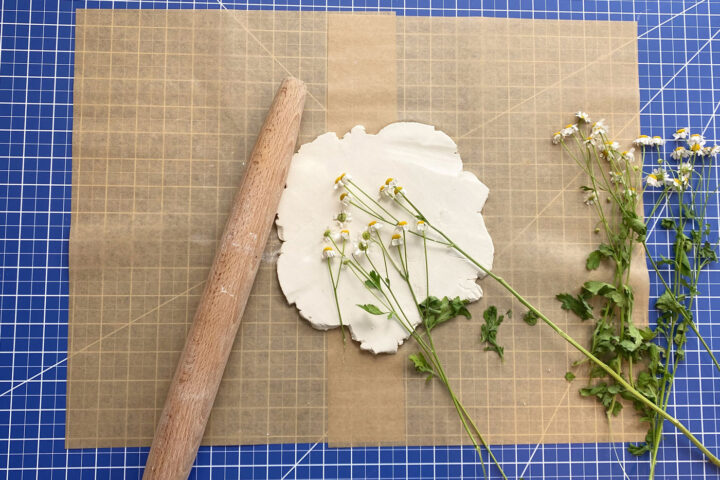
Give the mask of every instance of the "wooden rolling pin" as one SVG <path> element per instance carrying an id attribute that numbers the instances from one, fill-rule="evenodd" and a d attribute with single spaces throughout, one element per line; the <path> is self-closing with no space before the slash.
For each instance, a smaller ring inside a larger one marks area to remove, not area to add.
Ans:
<path id="1" fill-rule="evenodd" d="M 242 184 L 237 192 L 202 296 L 174 375 L 156 431 L 142 479 L 187 480 L 200 444 L 260 261 L 277 209 L 297 140 L 306 93 L 305 83 L 288 76 L 277 92 L 251 155 Z"/>

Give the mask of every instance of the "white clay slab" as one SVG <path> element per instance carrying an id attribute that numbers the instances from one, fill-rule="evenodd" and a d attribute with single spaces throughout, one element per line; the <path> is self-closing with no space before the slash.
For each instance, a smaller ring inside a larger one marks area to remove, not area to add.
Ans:
<path id="1" fill-rule="evenodd" d="M 340 326 L 326 259 L 321 258 L 323 249 L 327 244 L 322 234 L 328 227 L 340 231 L 334 219 L 342 208 L 339 197 L 343 190 L 334 188 L 334 180 L 343 173 L 351 175 L 352 181 L 378 201 L 399 219 L 406 220 L 413 229 L 416 221 L 390 199 L 380 201 L 379 188 L 388 177 L 393 177 L 428 220 L 488 269 L 492 267 L 494 247 L 481 215 L 489 190 L 473 173 L 462 171 L 462 162 L 453 139 L 432 126 L 417 123 L 399 122 L 387 126 L 376 135 L 367 134 L 362 126 L 356 126 L 340 140 L 332 131 L 302 146 L 292 161 L 287 182 L 278 211 L 278 235 L 283 242 L 277 266 L 279 282 L 288 302 L 296 305 L 302 317 L 322 331 Z M 410 334 L 396 321 L 367 313 L 356 304 L 379 303 L 347 267 L 341 269 L 338 296 L 344 324 L 361 347 L 374 353 L 394 353 Z M 477 301 L 483 294 L 476 282 L 483 272 L 445 245 L 428 242 L 430 294 L 440 298 L 447 296 Z M 423 242 L 421 237 L 407 234 L 409 271 L 413 289 L 419 302 L 427 298 Z M 421 321 L 409 289 L 400 276 L 390 268 L 390 284 L 405 312 L 415 326 Z M 352 243 L 356 241 L 373 217 L 355 208 L 349 207 L 353 219 L 342 227 L 350 230 Z M 375 245 L 367 252 L 384 277 L 381 249 Z M 385 225 L 379 232 L 388 246 L 395 225 Z M 346 255 L 356 250 L 348 241 Z M 339 258 L 334 258 L 333 267 L 337 273 Z M 360 262 L 369 268 L 368 260 L 360 258 Z M 429 231 L 428 238 L 440 238 Z"/>

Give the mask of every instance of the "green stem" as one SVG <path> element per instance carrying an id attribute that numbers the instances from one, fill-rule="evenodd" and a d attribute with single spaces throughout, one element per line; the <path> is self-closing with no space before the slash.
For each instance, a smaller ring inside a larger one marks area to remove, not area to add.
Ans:
<path id="1" fill-rule="evenodd" d="M 510 286 L 505 280 L 492 272 L 477 262 L 459 247 L 453 243 L 455 249 L 475 265 L 500 284 L 522 304 L 529 309 L 549 326 L 559 335 L 571 345 L 596 364 L 639 401 L 653 410 L 666 420 L 671 423 L 682 433 L 716 466 L 720 466 L 720 460 L 711 453 L 683 424 L 640 393 L 625 380 L 606 364 L 596 357 L 566 333 L 558 326 L 543 314 Z M 451 240 L 443 235 L 451 244 Z"/>
<path id="2" fill-rule="evenodd" d="M 341 331 L 343 343 L 346 343 L 346 339 L 344 327 L 337 293 L 337 285 L 334 278 L 331 265 L 331 260 L 329 257 L 327 260 L 328 269 L 333 287 L 333 291 L 335 303 L 337 311 L 340 324 Z M 339 274 L 338 279 L 339 281 Z"/>

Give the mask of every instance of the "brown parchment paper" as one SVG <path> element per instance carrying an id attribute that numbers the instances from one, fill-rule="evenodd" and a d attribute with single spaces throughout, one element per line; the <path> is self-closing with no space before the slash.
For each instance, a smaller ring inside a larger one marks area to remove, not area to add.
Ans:
<path id="1" fill-rule="evenodd" d="M 69 448 L 148 445 L 234 191 L 275 88 L 288 72 L 304 80 L 310 87 L 300 142 L 307 142 L 333 124 L 341 130 L 355 122 L 376 128 L 397 118 L 433 123 L 456 139 L 466 165 L 492 189 L 484 214 L 497 249 L 495 269 L 580 339 L 587 337 L 587 327 L 561 314 L 552 297 L 559 291 L 574 289 L 584 280 L 583 258 L 595 243 L 589 211 L 582 206 L 577 168 L 549 143 L 549 134 L 578 107 L 608 119 L 622 141 L 633 137 L 639 128 L 635 28 L 633 23 L 399 18 L 363 15 L 363 29 L 337 14 L 298 12 L 77 11 L 73 154 L 73 195 L 70 252 L 70 336 L 66 443 Z M 314 331 L 288 307 L 278 288 L 273 261 L 279 246 L 274 237 L 269 243 L 203 442 L 207 444 L 269 443 L 329 440 L 333 444 L 466 442 L 444 391 L 409 372 L 403 359 L 411 350 L 406 346 L 399 356 L 373 359 L 341 351 L 343 366 L 330 365 L 339 337 Z M 459 321 L 437 331 L 437 340 L 457 392 L 491 442 L 555 442 L 609 440 L 604 414 L 593 402 L 577 397 L 580 379 L 569 386 L 562 377 L 575 356 L 548 328 L 524 326 L 518 313 L 501 327 L 500 340 L 506 347 L 505 363 L 480 349 L 477 340 L 482 305 L 476 305 L 472 322 Z M 351 82 L 359 73 L 351 55 L 360 54 L 363 31 L 368 45 L 387 54 L 394 35 L 395 69 L 381 61 L 365 64 L 366 82 Z M 388 71 L 395 75 L 397 113 L 361 106 L 387 100 Z M 635 419 L 620 420 L 613 428 L 613 440 L 641 439 Z M 638 262 L 637 312 L 647 304 L 647 274 Z M 500 309 L 512 304 L 504 293 L 483 281 L 485 292 Z M 343 391 L 369 389 L 363 411 L 357 407 L 362 398 Z"/>

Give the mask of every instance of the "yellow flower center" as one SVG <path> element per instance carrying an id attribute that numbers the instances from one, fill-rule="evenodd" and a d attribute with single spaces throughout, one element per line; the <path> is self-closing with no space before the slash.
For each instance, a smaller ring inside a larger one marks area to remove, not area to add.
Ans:
<path id="1" fill-rule="evenodd" d="M 656 175 L 654 174 L 649 174 L 648 177 L 650 179 L 657 181 L 658 179 Z"/>
<path id="2" fill-rule="evenodd" d="M 401 237 L 401 235 L 399 234 L 393 234 L 391 238 L 394 240 L 400 239 Z"/>
<path id="3" fill-rule="evenodd" d="M 702 147 L 698 144 L 694 144 L 691 146 L 691 150 L 694 152 L 696 152 L 700 150 L 701 148 Z"/>
<path id="4" fill-rule="evenodd" d="M 385 184 L 385 185 L 389 185 L 393 180 L 394 182 L 394 178 L 390 177 L 386 179 Z"/>
<path id="5" fill-rule="evenodd" d="M 661 139 L 661 137 L 659 136 L 654 136 L 651 138 L 656 139 Z"/>
<path id="6" fill-rule="evenodd" d="M 640 135 L 639 138 L 649 138 L 648 136 L 643 134 L 644 135 Z"/>
<path id="7" fill-rule="evenodd" d="M 342 229 L 344 230 L 341 230 L 341 234 L 349 234 L 349 230 L 346 229 Z"/>
<path id="8" fill-rule="evenodd" d="M 369 228 L 370 227 L 371 227 L 377 224 L 377 221 L 374 221 L 374 220 L 368 223 Z"/>
<path id="9" fill-rule="evenodd" d="M 401 192 L 403 188 L 402 186 L 396 186 L 394 190 L 396 194 Z"/>
<path id="10" fill-rule="evenodd" d="M 419 225 L 423 225 L 426 223 L 422 220 L 420 220 L 416 223 Z"/>
<path id="11" fill-rule="evenodd" d="M 323 252 L 328 252 L 333 250 L 333 248 L 329 246 L 325 246 L 327 247 L 324 247 Z"/>
<path id="12" fill-rule="evenodd" d="M 572 128 L 574 125 L 573 124 L 569 124 L 564 128 Z"/>
<path id="13" fill-rule="evenodd" d="M 407 222 L 405 221 L 401 221 L 399 222 L 398 222 L 397 226 L 403 226 L 407 225 Z"/>
<path id="14" fill-rule="evenodd" d="M 685 128 L 681 128 L 676 131 L 676 133 L 680 134 L 686 132 L 686 129 Z"/>
<path id="15" fill-rule="evenodd" d="M 554 136 L 560 136 L 562 135 L 560 131 L 559 131 L 555 133 Z"/>
<path id="16" fill-rule="evenodd" d="M 345 199 L 348 195 L 347 193 L 344 193 L 340 195 L 340 199 L 341 201 Z"/>
<path id="17" fill-rule="evenodd" d="M 343 173 L 335 179 L 335 184 L 339 183 L 344 177 L 345 177 L 346 173 Z"/>

